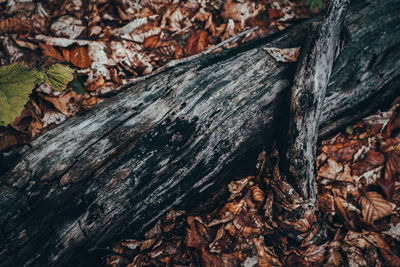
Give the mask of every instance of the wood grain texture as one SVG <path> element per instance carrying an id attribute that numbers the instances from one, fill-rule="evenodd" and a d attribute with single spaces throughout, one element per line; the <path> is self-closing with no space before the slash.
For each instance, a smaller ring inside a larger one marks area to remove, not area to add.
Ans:
<path id="1" fill-rule="evenodd" d="M 283 160 L 287 178 L 292 184 L 296 190 L 313 209 L 317 207 L 317 194 L 315 178 L 316 174 L 315 164 L 316 160 L 316 151 L 319 123 L 326 92 L 340 38 L 342 27 L 349 2 L 349 0 L 332 0 L 329 4 L 326 18 L 321 22 L 315 22 L 310 25 L 308 30 L 307 39 L 302 50 L 291 91 L 291 97 L 289 122 L 286 146 Z"/>
<path id="2" fill-rule="evenodd" d="M 178 65 L 141 81 L 112 98 L 58 126 L 16 152 L 2 156 L 0 187 L 0 262 L 7 266 L 90 266 L 89 260 L 98 258 L 96 249 L 105 246 L 111 241 L 140 234 L 155 222 L 170 208 L 188 208 L 205 199 L 219 186 L 228 180 L 252 173 L 258 152 L 272 144 L 277 134 L 277 126 L 287 119 L 286 102 L 296 64 L 276 63 L 262 47 L 294 47 L 303 44 L 306 26 L 312 21 L 307 21 L 282 33 L 230 50 L 196 59 L 192 62 Z M 335 61 L 321 114 L 320 138 L 376 110 L 378 106 L 399 94 L 400 79 L 400 2 L 396 0 L 380 1 L 353 1 L 345 21 L 347 39 L 341 53 Z"/>

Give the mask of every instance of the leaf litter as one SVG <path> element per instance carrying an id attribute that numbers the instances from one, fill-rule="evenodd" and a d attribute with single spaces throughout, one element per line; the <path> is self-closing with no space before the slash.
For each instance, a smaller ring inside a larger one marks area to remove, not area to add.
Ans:
<path id="1" fill-rule="evenodd" d="M 332 137 L 322 141 L 318 149 L 317 162 L 318 212 L 306 212 L 298 218 L 284 216 L 284 209 L 295 213 L 303 200 L 288 183 L 281 179 L 278 166 L 279 158 L 276 148 L 269 153 L 263 151 L 259 156 L 255 175 L 230 182 L 225 189 L 229 196 L 215 204 L 213 210 L 203 208 L 195 212 L 171 211 L 150 230 L 145 235 L 145 239 L 124 239 L 114 244 L 110 253 L 104 260 L 106 266 L 303 266 L 400 266 L 400 184 L 399 175 L 400 167 L 393 158 L 398 156 L 397 152 L 400 145 L 400 112 L 400 98 L 397 98 L 389 110 L 366 118 L 360 122 L 352 125 L 353 131 L 345 130 Z"/>

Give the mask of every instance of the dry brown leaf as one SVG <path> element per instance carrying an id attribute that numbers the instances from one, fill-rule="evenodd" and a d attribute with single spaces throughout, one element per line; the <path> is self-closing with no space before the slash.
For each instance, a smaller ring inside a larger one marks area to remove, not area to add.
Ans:
<path id="1" fill-rule="evenodd" d="M 224 267 L 224 264 L 221 258 L 214 254 L 209 252 L 204 245 L 201 248 L 201 266 Z"/>
<path id="2" fill-rule="evenodd" d="M 392 153 L 391 153 L 385 165 L 385 174 L 384 176 L 386 180 L 394 181 L 397 180 L 400 174 L 400 147 L 398 144 L 396 148 Z"/>
<path id="3" fill-rule="evenodd" d="M 349 213 L 353 213 L 360 214 L 360 210 L 355 207 L 355 206 L 348 202 L 344 199 L 338 196 L 333 196 L 335 206 L 335 210 L 339 215 L 341 217 L 344 219 L 350 229 L 355 229 L 354 222 L 352 219 L 354 217 L 349 215 L 352 215 Z"/>
<path id="4" fill-rule="evenodd" d="M 99 88 L 103 86 L 105 82 L 104 78 L 101 76 L 99 76 L 97 80 L 89 85 L 88 87 L 87 85 L 87 90 L 90 91 L 94 91 Z"/>
<path id="5" fill-rule="evenodd" d="M 99 99 L 96 97 L 89 97 L 91 98 L 83 99 L 79 102 L 82 106 L 84 109 L 88 109 L 94 106 L 99 103 Z"/>
<path id="6" fill-rule="evenodd" d="M 263 49 L 266 50 L 276 61 L 281 62 L 289 63 L 292 62 L 297 62 L 300 52 L 300 47 L 290 48 L 281 48 L 267 47 Z"/>
<path id="7" fill-rule="evenodd" d="M 194 217 L 190 216 L 188 216 L 187 219 L 187 223 L 189 224 L 190 228 L 186 228 L 186 234 L 184 242 L 186 245 L 186 246 L 190 247 L 199 248 L 204 242 L 204 240 L 202 236 L 200 235 L 194 222 Z"/>
<path id="8" fill-rule="evenodd" d="M 162 42 L 160 40 L 160 36 L 158 35 L 154 35 L 145 39 L 143 46 L 146 49 L 154 49 L 160 46 Z"/>
<path id="9" fill-rule="evenodd" d="M 393 210 L 393 204 L 384 199 L 379 193 L 373 191 L 365 193 L 365 196 L 359 196 L 359 203 L 362 209 L 362 215 L 364 220 L 370 224 L 373 225 L 375 221 L 383 218 L 392 214 Z"/>
<path id="10" fill-rule="evenodd" d="M 80 68 L 86 68 L 90 67 L 91 63 L 91 60 L 88 53 L 85 48 L 85 47 L 80 46 L 76 46 L 70 50 L 70 60 L 72 64 Z"/>
<path id="11" fill-rule="evenodd" d="M 255 185 L 251 187 L 252 195 L 252 199 L 253 197 L 254 201 L 259 202 L 257 203 L 262 204 L 264 201 L 264 193 L 260 188 L 258 185 Z"/>
<path id="12" fill-rule="evenodd" d="M 384 249 L 380 248 L 379 250 L 380 250 L 381 255 L 385 261 L 389 266 L 395 267 L 399 267 L 400 265 L 400 258 L 395 255 L 394 255 L 391 253 L 390 253 Z"/>
<path id="13" fill-rule="evenodd" d="M 273 266 L 282 266 L 282 264 L 279 259 L 279 258 L 275 253 L 273 249 L 273 248 L 266 247 L 264 244 L 264 239 L 265 238 L 262 237 L 258 238 L 252 238 L 252 241 L 256 247 L 259 258 L 259 265 L 260 267 Z"/>
<path id="14" fill-rule="evenodd" d="M 60 61 L 64 61 L 64 58 L 53 46 L 45 44 L 46 43 L 39 43 L 39 45 L 43 54 L 46 56 L 52 57 Z"/>
<path id="15" fill-rule="evenodd" d="M 16 38 L 14 38 L 14 42 L 20 47 L 29 48 L 27 49 L 33 50 L 37 49 L 37 45 L 34 44 L 30 42 L 21 40 Z"/>
<path id="16" fill-rule="evenodd" d="M 342 266 L 342 262 L 343 262 L 342 256 L 339 250 L 340 248 L 340 242 L 338 241 L 331 241 L 328 246 L 328 250 L 326 264 L 325 266 L 331 267 L 335 267 Z"/>
<path id="17" fill-rule="evenodd" d="M 228 188 L 231 194 L 228 200 L 231 200 L 237 197 L 237 196 L 241 196 L 241 193 L 243 190 L 249 183 L 254 177 L 252 176 L 248 176 L 248 177 L 235 181 L 233 181 L 228 184 Z"/>
<path id="18" fill-rule="evenodd" d="M 76 93 L 76 92 L 72 90 L 68 92 L 56 97 L 53 97 L 45 95 L 41 95 L 42 98 L 51 103 L 52 103 L 55 108 L 64 114 L 68 116 L 68 117 L 73 115 L 79 110 L 76 101 L 79 101 L 82 97 Z"/>
<path id="19" fill-rule="evenodd" d="M 141 242 L 141 246 L 140 251 L 143 251 L 147 249 L 151 248 L 156 241 L 156 239 L 149 239 L 145 240 Z"/>
<path id="20" fill-rule="evenodd" d="M 69 49 L 62 47 L 61 46 L 62 54 L 63 56 L 65 61 L 68 62 L 72 61 L 71 60 L 71 54 Z"/>
<path id="21" fill-rule="evenodd" d="M 228 202 L 225 206 L 231 213 L 236 214 L 242 209 L 245 202 L 244 198 L 239 201 L 232 201 Z"/>
<path id="22" fill-rule="evenodd" d="M 329 179 L 334 180 L 349 182 L 354 182 L 354 180 L 350 172 L 351 172 L 350 166 L 347 164 L 343 164 L 334 160 L 330 158 L 329 158 L 324 165 L 321 166 L 317 172 L 318 176 Z"/>
<path id="23" fill-rule="evenodd" d="M 353 164 L 352 169 L 352 173 L 357 176 L 359 176 L 364 173 L 381 165 L 384 163 L 385 159 L 382 153 L 373 150 L 369 150 L 366 154 L 365 158 L 364 159 Z"/>
<path id="24" fill-rule="evenodd" d="M 280 10 L 272 8 L 268 8 L 268 16 L 270 19 L 274 19 L 282 17 L 285 15 L 282 11 L 283 10 Z"/>
<path id="25" fill-rule="evenodd" d="M 193 35 L 188 38 L 185 49 L 185 55 L 188 56 L 194 55 L 202 52 L 207 46 L 209 41 L 208 40 L 208 34 L 206 31 L 202 30 L 197 30 Z"/>
<path id="26" fill-rule="evenodd" d="M 344 142 L 336 143 L 328 145 L 324 145 L 321 149 L 322 153 L 323 152 L 333 159 L 338 162 L 343 162 L 350 161 L 353 157 L 356 152 L 361 148 L 362 144 L 360 141 L 356 140 L 350 140 L 346 142 Z"/>
<path id="27" fill-rule="evenodd" d="M 273 197 L 273 193 L 271 192 L 267 192 L 267 195 L 265 203 L 263 207 L 264 212 L 264 216 L 268 221 L 272 221 L 273 217 L 273 204 L 274 200 Z"/>
<path id="28" fill-rule="evenodd" d="M 323 262 L 325 259 L 325 253 L 328 243 L 326 243 L 322 245 L 309 245 L 306 250 L 300 252 L 300 254 L 303 259 L 306 263 L 310 263 L 315 264 Z"/>
<path id="29" fill-rule="evenodd" d="M 142 243 L 138 241 L 133 239 L 126 239 L 119 243 L 121 244 L 121 245 L 126 247 L 132 250 L 134 250 L 140 246 L 141 244 Z"/>
<path id="30" fill-rule="evenodd" d="M 12 18 L 2 19 L 0 21 L 0 33 L 7 33 L 5 32 L 16 33 L 29 32 L 32 28 L 32 22 L 28 20 L 24 19 L 19 19 L 15 17 L 10 17 Z"/>

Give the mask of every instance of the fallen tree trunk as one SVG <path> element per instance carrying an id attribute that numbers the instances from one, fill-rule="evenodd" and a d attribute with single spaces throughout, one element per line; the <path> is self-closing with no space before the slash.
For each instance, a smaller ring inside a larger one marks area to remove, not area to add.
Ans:
<path id="1" fill-rule="evenodd" d="M 238 48 L 212 55 L 168 69 L 137 84 L 94 108 L 71 119 L 40 137 L 27 146 L 2 158 L 0 193 L 0 261 L 6 265 L 19 266 L 45 266 L 88 265 L 89 252 L 119 238 L 140 234 L 159 218 L 170 208 L 186 208 L 199 202 L 229 179 L 252 173 L 256 155 L 262 148 L 271 145 L 277 134 L 277 126 L 289 112 L 282 109 L 286 104 L 295 64 L 276 63 L 262 47 L 292 47 L 301 45 L 305 37 L 305 29 L 310 22 L 306 22 L 285 32 Z M 353 3 L 346 16 L 341 53 L 335 61 L 327 91 L 320 122 L 320 137 L 331 133 L 376 110 L 379 106 L 400 94 L 400 3 L 395 0 Z"/>

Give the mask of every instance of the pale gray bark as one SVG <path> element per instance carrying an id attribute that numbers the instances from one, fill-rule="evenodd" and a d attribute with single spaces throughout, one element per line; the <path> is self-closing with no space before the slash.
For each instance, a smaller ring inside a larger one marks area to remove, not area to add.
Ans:
<path id="1" fill-rule="evenodd" d="M 252 166 L 263 147 L 270 147 L 277 134 L 277 129 L 289 115 L 284 112 L 295 65 L 275 62 L 265 51 L 264 47 L 295 47 L 303 44 L 308 21 L 285 32 L 228 51 L 206 56 L 189 63 L 170 68 L 127 89 L 118 95 L 71 119 L 40 137 L 27 146 L 1 159 L 0 196 L 0 262 L 7 266 L 89 266 L 88 259 L 98 259 L 97 249 L 123 237 L 131 237 L 141 233 L 157 220 L 170 208 L 188 208 L 206 199 L 224 182 L 253 173 Z M 353 122 L 399 94 L 400 76 L 400 2 L 396 0 L 380 1 L 354 1 L 344 21 L 349 40 L 335 61 L 321 114 L 320 136 L 328 134 Z"/>

